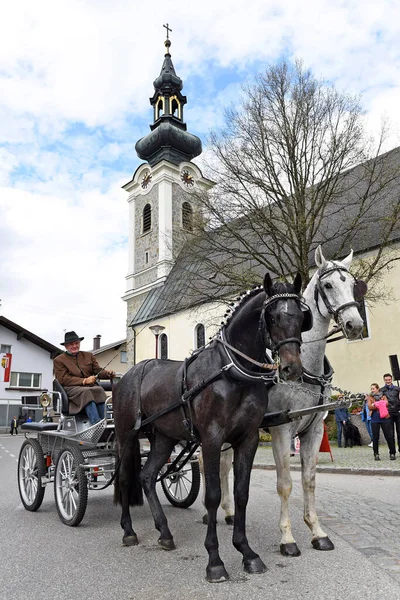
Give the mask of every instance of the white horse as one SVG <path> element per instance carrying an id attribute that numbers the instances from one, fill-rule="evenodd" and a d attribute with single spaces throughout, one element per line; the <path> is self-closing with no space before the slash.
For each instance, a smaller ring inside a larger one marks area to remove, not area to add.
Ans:
<path id="1" fill-rule="evenodd" d="M 326 261 L 320 246 L 315 251 L 315 261 L 318 268 L 304 292 L 304 300 L 311 310 L 313 317 L 313 328 L 303 334 L 302 359 L 304 374 L 303 383 L 280 383 L 272 387 L 269 392 L 268 413 L 312 407 L 330 401 L 330 385 L 332 372 L 325 358 L 326 341 L 332 317 L 347 339 L 356 339 L 360 337 L 364 325 L 358 310 L 358 305 L 354 298 L 365 294 L 366 286 L 363 282 L 356 282 L 349 270 L 353 255 L 353 251 L 342 261 Z M 315 482 L 317 458 L 323 434 L 323 413 L 319 412 L 305 417 L 300 420 L 269 428 L 272 438 L 272 444 L 277 473 L 277 490 L 281 500 L 281 508 L 279 526 L 282 534 L 280 550 L 284 556 L 300 556 L 300 551 L 292 534 L 289 512 L 289 499 L 292 488 L 290 469 L 291 440 L 297 432 L 300 439 L 300 454 L 302 470 L 302 481 L 304 501 L 304 520 L 312 532 L 312 546 L 319 550 L 332 550 L 335 546 L 320 526 L 315 503 Z M 221 456 L 221 475 L 225 472 L 226 481 L 221 484 L 221 489 L 228 490 L 229 458 L 224 452 Z M 225 506 L 232 506 L 232 502 L 223 496 L 222 500 Z"/>

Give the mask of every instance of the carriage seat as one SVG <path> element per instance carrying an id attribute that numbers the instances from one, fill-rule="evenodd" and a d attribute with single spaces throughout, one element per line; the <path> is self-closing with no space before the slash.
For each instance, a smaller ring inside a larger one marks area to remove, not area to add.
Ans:
<path id="1" fill-rule="evenodd" d="M 54 379 L 53 384 L 53 390 L 59 392 L 61 395 L 61 413 L 65 416 L 69 416 L 69 401 L 68 396 L 64 388 L 57 379 Z M 112 384 L 110 380 L 99 380 L 98 382 L 105 391 L 112 391 Z M 57 397 L 55 394 L 53 397 L 53 407 L 56 412 L 57 410 Z M 83 410 L 79 414 L 86 414 Z"/>
<path id="2" fill-rule="evenodd" d="M 21 430 L 26 431 L 30 431 L 41 432 L 57 430 L 58 424 L 53 422 L 45 422 L 39 421 L 41 422 L 26 422 L 21 425 Z"/>

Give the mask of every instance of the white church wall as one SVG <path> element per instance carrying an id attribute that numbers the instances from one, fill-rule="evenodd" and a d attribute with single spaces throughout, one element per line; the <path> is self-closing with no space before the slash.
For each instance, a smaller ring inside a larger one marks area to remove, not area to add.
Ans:
<path id="1" fill-rule="evenodd" d="M 181 313 L 160 318 L 147 324 L 138 325 L 135 329 L 136 331 L 136 362 L 146 359 L 155 357 L 156 339 L 149 327 L 156 324 L 164 327 L 163 333 L 168 336 L 168 358 L 175 360 L 182 360 L 190 354 L 196 347 L 196 335 L 195 331 L 196 325 L 202 323 L 205 328 L 205 338 L 206 342 L 219 328 L 221 320 L 221 314 L 225 313 L 225 309 L 220 303 L 207 304 L 181 312 Z"/>
<path id="2" fill-rule="evenodd" d="M 387 304 L 375 304 L 369 308 L 367 303 L 367 313 L 369 332 L 368 339 L 350 342 L 343 340 L 336 342 L 327 345 L 327 355 L 335 371 L 334 384 L 342 388 L 355 392 L 369 391 L 370 383 L 376 382 L 383 386 L 383 374 L 391 371 L 389 359 L 389 355 L 397 354 L 400 361 L 400 265 L 398 261 L 386 277 L 387 281 L 387 289 L 391 288 L 394 299 Z"/>

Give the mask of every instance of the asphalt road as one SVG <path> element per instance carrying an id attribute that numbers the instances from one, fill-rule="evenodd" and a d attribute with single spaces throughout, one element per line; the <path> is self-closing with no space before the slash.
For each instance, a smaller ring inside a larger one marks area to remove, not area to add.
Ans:
<path id="1" fill-rule="evenodd" d="M 119 508 L 112 506 L 112 491 L 90 492 L 88 508 L 82 524 L 76 528 L 68 528 L 60 522 L 54 504 L 52 488 L 47 489 L 41 509 L 35 513 L 26 512 L 20 502 L 16 481 L 17 459 L 23 436 L 1 435 L 0 440 L 0 600 L 73 600 L 163 600 L 242 599 L 250 600 L 328 598 L 339 600 L 374 600 L 379 597 L 391 600 L 400 599 L 400 482 L 398 477 L 348 475 L 319 473 L 317 498 L 321 522 L 337 547 L 331 552 L 319 552 L 311 548 L 309 532 L 302 520 L 302 505 L 299 473 L 293 473 L 294 485 L 292 508 L 293 531 L 303 554 L 297 558 L 282 557 L 279 552 L 280 533 L 278 527 L 279 501 L 275 492 L 275 472 L 265 470 L 253 470 L 247 527 L 250 544 L 260 555 L 269 569 L 262 575 L 246 575 L 241 568 L 241 557 L 231 545 L 232 528 L 225 525 L 221 514 L 219 533 L 221 555 L 231 578 L 229 582 L 211 585 L 205 581 L 206 553 L 204 547 L 205 527 L 200 520 L 203 512 L 200 497 L 189 510 L 172 508 L 160 490 L 160 497 L 165 509 L 178 549 L 169 553 L 158 547 L 156 531 L 147 505 L 134 511 L 134 526 L 140 541 L 140 546 L 128 548 L 122 546 L 122 531 L 119 524 Z"/>

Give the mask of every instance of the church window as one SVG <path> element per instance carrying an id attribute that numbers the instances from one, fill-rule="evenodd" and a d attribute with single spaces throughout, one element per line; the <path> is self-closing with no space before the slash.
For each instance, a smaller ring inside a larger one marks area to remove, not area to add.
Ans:
<path id="1" fill-rule="evenodd" d="M 155 109 L 156 107 L 156 118 L 157 120 L 164 111 L 164 101 L 162 97 L 161 96 L 158 100 Z"/>
<path id="2" fill-rule="evenodd" d="M 151 208 L 150 204 L 146 204 L 143 210 L 143 233 L 145 233 L 151 230 Z"/>
<path id="3" fill-rule="evenodd" d="M 200 348 L 205 345 L 205 328 L 203 324 L 198 324 L 195 329 L 196 343 L 196 349 Z"/>
<path id="4" fill-rule="evenodd" d="M 146 251 L 145 254 L 145 264 L 148 264 L 149 262 L 149 251 Z"/>
<path id="5" fill-rule="evenodd" d="M 370 336 L 369 325 L 369 321 L 367 313 L 367 309 L 364 298 L 362 298 L 357 300 L 359 303 L 359 312 L 363 320 L 364 324 L 363 330 L 362 331 L 362 335 L 363 339 L 369 338 Z"/>
<path id="6" fill-rule="evenodd" d="M 168 339 L 167 335 L 164 333 L 160 335 L 160 358 L 163 359 L 168 359 Z"/>
<path id="7" fill-rule="evenodd" d="M 189 231 L 193 231 L 193 210 L 189 202 L 184 202 L 182 206 L 182 225 L 185 230 Z"/>
<path id="8" fill-rule="evenodd" d="M 127 351 L 120 351 L 120 362 L 122 363 L 126 363 L 128 362 L 127 357 Z"/>
<path id="9" fill-rule="evenodd" d="M 180 105 L 176 98 L 171 98 L 171 114 L 174 116 L 178 116 L 176 117 L 181 118 L 180 111 Z"/>

